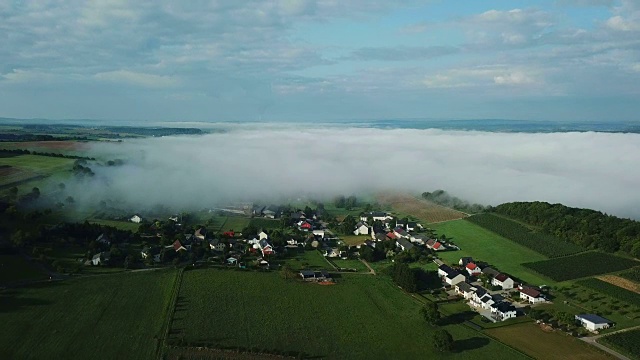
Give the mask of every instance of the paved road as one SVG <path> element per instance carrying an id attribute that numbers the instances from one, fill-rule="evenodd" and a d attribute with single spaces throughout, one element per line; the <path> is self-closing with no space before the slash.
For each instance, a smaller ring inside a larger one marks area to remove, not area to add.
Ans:
<path id="1" fill-rule="evenodd" d="M 597 347 L 621 360 L 631 360 L 631 359 L 609 348 L 604 345 L 597 342 L 598 339 L 604 336 L 610 335 L 623 332 L 640 328 L 640 326 L 636 326 L 634 327 L 628 328 L 609 333 L 606 334 L 580 338 L 583 341 Z"/>

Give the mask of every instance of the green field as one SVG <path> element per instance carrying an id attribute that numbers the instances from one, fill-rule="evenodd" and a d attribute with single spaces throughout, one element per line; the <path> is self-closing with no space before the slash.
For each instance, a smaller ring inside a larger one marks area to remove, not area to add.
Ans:
<path id="1" fill-rule="evenodd" d="M 640 294 L 628 290 L 609 283 L 598 279 L 593 278 L 584 279 L 576 282 L 580 285 L 589 288 L 611 297 L 635 306 L 640 308 Z"/>
<path id="2" fill-rule="evenodd" d="M 603 337 L 597 341 L 605 344 L 622 353 L 630 356 L 637 359 L 640 358 L 640 329 L 636 329 L 615 334 Z"/>
<path id="3" fill-rule="evenodd" d="M 593 251 L 565 257 L 527 263 L 523 265 L 538 273 L 556 281 L 563 281 L 626 270 L 638 265 L 637 261 L 613 255 L 608 253 L 597 252 Z"/>
<path id="4" fill-rule="evenodd" d="M 246 227 L 247 227 L 251 219 L 245 217 L 235 216 L 228 216 L 223 224 L 221 225 L 220 230 L 222 232 L 233 230 L 235 232 L 240 232 Z"/>
<path id="5" fill-rule="evenodd" d="M 49 278 L 38 265 L 30 262 L 23 257 L 17 254 L 0 254 L 0 285 L 23 281 L 41 280 Z"/>
<path id="6" fill-rule="evenodd" d="M 339 238 L 346 244 L 350 246 L 354 246 L 363 244 L 366 240 L 371 240 L 371 236 L 369 235 L 341 235 Z"/>
<path id="7" fill-rule="evenodd" d="M 309 268 L 310 269 L 319 269 L 332 270 L 333 268 L 317 250 L 307 250 L 302 253 L 297 254 L 293 257 L 287 260 L 287 264 L 289 264 L 293 269 L 298 270 Z"/>
<path id="8" fill-rule="evenodd" d="M 535 273 L 522 265 L 523 263 L 546 259 L 543 255 L 511 241 L 481 227 L 463 219 L 430 225 L 440 235 L 445 233 L 448 238 L 453 238 L 453 242 L 460 247 L 461 251 L 445 251 L 437 254 L 444 261 L 450 264 L 457 264 L 460 257 L 470 256 L 479 261 L 486 261 L 500 270 L 534 285 L 553 284 L 553 282 Z"/>
<path id="9" fill-rule="evenodd" d="M 0 165 L 7 165 L 27 170 L 29 170 L 41 173 L 52 173 L 71 165 L 75 160 L 71 159 L 34 155 L 21 155 L 17 156 L 0 158 Z"/>
<path id="10" fill-rule="evenodd" d="M 250 225 L 251 225 L 258 229 L 268 230 L 269 229 L 279 229 L 281 226 L 281 221 L 276 219 L 258 218 L 252 218 L 250 221 Z"/>
<path id="11" fill-rule="evenodd" d="M 517 359 L 522 357 L 519 353 L 461 324 L 446 325 L 446 329 L 453 335 L 458 350 L 451 354 L 435 353 L 428 338 L 432 330 L 419 315 L 420 304 L 403 293 L 388 280 L 382 277 L 362 275 L 342 275 L 336 285 L 326 286 L 282 279 L 277 273 L 261 273 L 203 269 L 185 272 L 172 326 L 173 341 L 183 341 L 192 345 L 206 344 L 212 346 L 288 352 L 331 359 L 355 359 L 484 358 L 490 353 L 492 359 Z"/>
<path id="12" fill-rule="evenodd" d="M 111 275 L 48 283 L 35 287 L 5 290 L 0 293 L 0 359 L 153 359 L 156 351 L 156 341 L 154 337 L 159 336 L 170 299 L 171 290 L 176 277 L 176 271 L 154 271 Z"/>
<path id="13" fill-rule="evenodd" d="M 118 221 L 114 220 L 98 219 L 93 218 L 88 220 L 88 222 L 101 225 L 114 227 L 121 230 L 125 230 L 133 232 L 137 232 L 140 224 L 135 223 L 127 221 Z"/>
<path id="14" fill-rule="evenodd" d="M 363 264 L 360 260 L 350 259 L 343 260 L 341 259 L 333 259 L 332 261 L 340 268 L 356 269 L 359 272 L 369 272 L 369 270 L 364 263 Z"/>
<path id="15" fill-rule="evenodd" d="M 487 333 L 503 342 L 516 348 L 530 356 L 537 359 L 576 359 L 585 360 L 614 358 L 592 346 L 585 343 L 578 339 L 556 331 L 550 332 L 542 331 L 539 326 L 533 323 L 524 323 L 509 326 L 491 329 L 487 330 Z"/>

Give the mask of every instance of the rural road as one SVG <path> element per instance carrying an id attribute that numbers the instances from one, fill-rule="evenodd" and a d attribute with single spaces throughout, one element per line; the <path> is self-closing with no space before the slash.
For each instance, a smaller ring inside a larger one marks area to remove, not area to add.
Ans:
<path id="1" fill-rule="evenodd" d="M 579 339 L 594 346 L 614 356 L 619 359 L 624 360 L 631 360 L 631 359 L 605 346 L 597 342 L 598 339 L 604 336 L 636 329 L 640 327 L 639 325 L 634 327 L 628 328 L 602 335 L 598 335 L 590 337 L 584 337 Z"/>

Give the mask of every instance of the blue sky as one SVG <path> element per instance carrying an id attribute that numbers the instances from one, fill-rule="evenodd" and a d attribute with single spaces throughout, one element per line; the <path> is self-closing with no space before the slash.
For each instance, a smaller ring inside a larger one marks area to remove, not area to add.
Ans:
<path id="1" fill-rule="evenodd" d="M 640 1 L 627 0 L 465 1 L 302 1 L 124 1 L 110 0 L 81 2 L 0 0 L 0 116 L 24 118 L 196 121 L 284 121 L 411 118 L 448 119 L 501 118 L 506 119 L 637 121 L 640 108 Z"/>

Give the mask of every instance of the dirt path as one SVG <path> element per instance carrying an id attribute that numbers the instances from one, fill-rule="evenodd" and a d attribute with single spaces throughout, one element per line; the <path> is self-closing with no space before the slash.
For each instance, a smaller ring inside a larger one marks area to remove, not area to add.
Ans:
<path id="1" fill-rule="evenodd" d="M 368 262 L 363 259 L 360 259 L 361 262 L 368 268 L 370 272 L 369 273 L 373 275 L 376 275 L 376 273 L 374 269 L 368 264 Z"/>
<path id="2" fill-rule="evenodd" d="M 595 277 L 601 280 L 611 284 L 639 294 L 640 294 L 640 286 L 632 281 L 615 275 L 603 275 Z"/>

